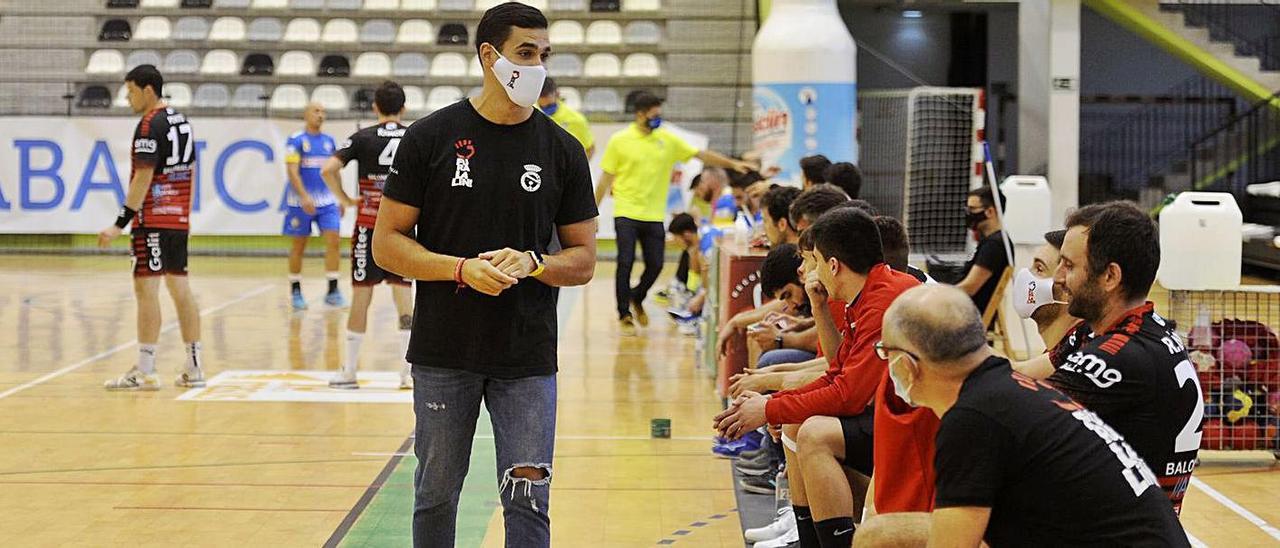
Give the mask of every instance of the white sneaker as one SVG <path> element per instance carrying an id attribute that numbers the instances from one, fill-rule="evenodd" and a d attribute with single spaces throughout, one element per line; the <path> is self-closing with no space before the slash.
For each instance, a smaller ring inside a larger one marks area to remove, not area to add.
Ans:
<path id="1" fill-rule="evenodd" d="M 340 370 L 328 383 L 330 388 L 341 389 L 358 389 L 359 385 L 354 372 L 348 372 L 344 370 Z"/>
<path id="2" fill-rule="evenodd" d="M 188 368 L 175 379 L 175 386 L 182 388 L 198 388 L 205 387 L 206 383 L 202 369 L 198 368 Z"/>
<path id="3" fill-rule="evenodd" d="M 800 539 L 799 537 L 798 528 L 794 527 L 778 538 L 758 542 L 753 545 L 753 548 L 783 548 L 793 543 L 798 543 Z"/>
<path id="4" fill-rule="evenodd" d="M 744 539 L 749 542 L 758 542 L 775 539 L 783 536 L 790 531 L 797 531 L 797 526 L 792 507 L 788 506 L 779 510 L 777 519 L 769 525 L 763 527 L 745 530 Z"/>
<path id="5" fill-rule="evenodd" d="M 118 378 L 106 381 L 103 387 L 109 390 L 150 391 L 158 391 L 160 387 L 159 375 L 155 373 L 144 374 L 135 366 L 122 376 Z"/>
<path id="6" fill-rule="evenodd" d="M 400 374 L 400 383 L 399 388 L 403 390 L 413 390 L 413 381 L 411 373 L 411 365 L 406 364 L 403 368 Z"/>

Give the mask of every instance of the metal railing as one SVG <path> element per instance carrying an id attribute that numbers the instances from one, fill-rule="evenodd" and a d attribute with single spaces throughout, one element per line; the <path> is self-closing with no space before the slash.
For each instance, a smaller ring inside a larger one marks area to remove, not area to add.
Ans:
<path id="1" fill-rule="evenodd" d="M 1246 186 L 1250 184 L 1280 180 L 1280 91 L 1267 99 L 1260 101 L 1191 144 L 1186 152 L 1192 189 L 1243 193 Z"/>
<path id="2" fill-rule="evenodd" d="M 1280 70 L 1280 0 L 1262 0 L 1252 3 L 1243 3 L 1226 0 L 1180 0 L 1175 4 L 1167 3 L 1162 6 L 1182 12 L 1188 26 L 1206 28 L 1212 40 L 1232 43 L 1238 55 L 1260 58 L 1262 70 Z"/>

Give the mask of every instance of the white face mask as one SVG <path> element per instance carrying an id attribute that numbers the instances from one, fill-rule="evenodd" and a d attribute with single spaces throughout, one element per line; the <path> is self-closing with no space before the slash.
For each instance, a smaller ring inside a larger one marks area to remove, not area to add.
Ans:
<path id="1" fill-rule="evenodd" d="M 1013 281 L 1013 305 L 1017 314 L 1024 319 L 1030 319 L 1033 313 L 1042 306 L 1050 304 L 1068 304 L 1065 302 L 1053 299 L 1053 290 L 1054 282 L 1052 278 L 1037 278 L 1028 268 L 1022 268 L 1016 274 Z"/>
<path id="2" fill-rule="evenodd" d="M 921 407 L 918 403 L 912 400 L 910 394 L 911 385 L 907 384 L 905 380 L 900 380 L 899 376 L 894 373 L 894 365 L 898 362 L 909 358 L 904 355 L 895 360 L 892 360 L 889 364 L 889 375 L 894 385 L 895 394 L 908 405 L 914 408 Z"/>
<path id="3" fill-rule="evenodd" d="M 493 67 L 494 74 L 512 102 L 520 106 L 531 106 L 535 105 L 540 95 L 547 73 L 546 67 L 540 65 L 530 66 L 516 65 L 498 53 L 498 58 Z"/>

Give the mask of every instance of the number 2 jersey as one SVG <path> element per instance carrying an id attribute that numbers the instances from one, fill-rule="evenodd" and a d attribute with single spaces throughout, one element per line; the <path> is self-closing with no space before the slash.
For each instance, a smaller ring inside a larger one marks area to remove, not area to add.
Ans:
<path id="1" fill-rule="evenodd" d="M 358 161 L 359 201 L 357 210 L 356 227 L 374 228 L 386 179 L 398 147 L 407 127 L 397 122 L 393 121 L 360 129 L 349 137 L 334 154 L 344 165 L 354 160 Z"/>
<path id="2" fill-rule="evenodd" d="M 190 225 L 195 139 L 190 126 L 184 115 L 167 106 L 162 106 L 145 114 L 139 122 L 135 130 L 132 147 L 130 181 L 139 166 L 154 167 L 153 176 L 142 206 L 133 220 L 133 228 L 166 229 L 188 231 Z"/>
<path id="3" fill-rule="evenodd" d="M 1123 435 L 1157 475 L 1160 485 L 1178 512 L 1197 461 L 1203 415 L 1203 400 L 1198 378 L 1172 322 L 1157 315 L 1151 302 L 1127 312 L 1115 325 L 1098 335 L 1082 322 L 1049 354 L 1056 371 L 1049 377 L 1048 382 L 1100 416 Z"/>

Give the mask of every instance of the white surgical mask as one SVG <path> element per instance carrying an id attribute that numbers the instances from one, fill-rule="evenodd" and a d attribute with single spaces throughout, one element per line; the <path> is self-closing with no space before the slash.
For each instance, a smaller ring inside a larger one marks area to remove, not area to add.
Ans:
<path id="1" fill-rule="evenodd" d="M 1033 313 L 1042 306 L 1050 304 L 1068 304 L 1065 302 L 1053 299 L 1053 288 L 1054 282 L 1052 278 L 1037 278 L 1028 268 L 1022 268 L 1016 274 L 1013 281 L 1013 305 L 1018 315 L 1024 319 L 1030 319 Z"/>
<path id="2" fill-rule="evenodd" d="M 891 360 L 889 364 L 889 375 L 894 385 L 894 389 L 897 396 L 901 399 L 908 405 L 914 408 L 921 407 L 918 403 L 912 400 L 910 394 L 911 385 L 907 384 L 906 381 L 902 380 L 894 372 L 894 367 L 895 363 L 908 358 L 904 355 L 895 360 Z"/>
<path id="3" fill-rule="evenodd" d="M 539 98 L 547 74 L 546 67 L 539 65 L 528 66 L 516 65 L 498 53 L 498 59 L 492 68 L 498 81 L 513 103 L 522 106 L 533 106 Z"/>

